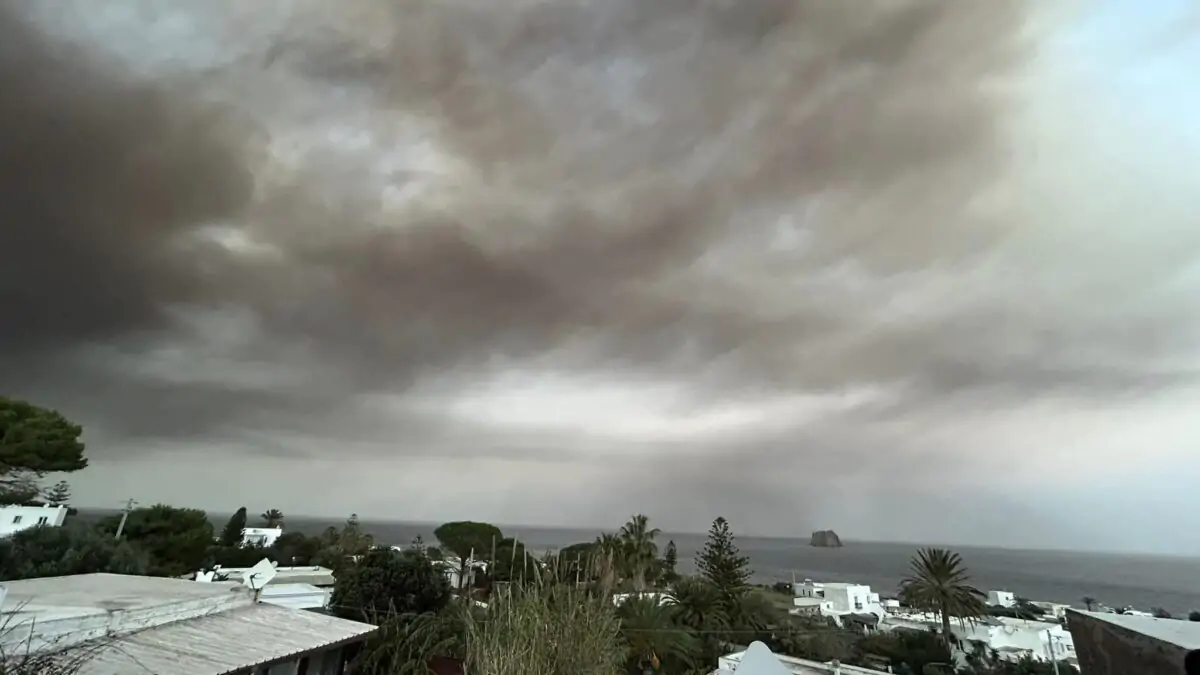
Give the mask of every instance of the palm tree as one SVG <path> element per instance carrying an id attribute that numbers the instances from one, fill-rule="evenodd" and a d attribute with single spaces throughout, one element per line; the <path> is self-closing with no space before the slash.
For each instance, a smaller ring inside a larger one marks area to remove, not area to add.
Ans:
<path id="1" fill-rule="evenodd" d="M 1088 611 L 1092 611 L 1094 607 L 1097 603 L 1096 599 L 1090 596 L 1084 596 L 1081 600 L 1085 606 Z"/>
<path id="2" fill-rule="evenodd" d="M 266 522 L 266 527 L 272 528 L 280 526 L 284 518 L 284 514 L 279 509 L 269 509 L 260 515 L 261 519 Z"/>
<path id="3" fill-rule="evenodd" d="M 678 622 L 682 625 L 695 630 L 720 630 L 728 627 L 729 619 L 723 608 L 722 597 L 717 588 L 703 578 L 693 576 L 681 579 L 674 585 L 668 597 Z"/>
<path id="4" fill-rule="evenodd" d="M 783 621 L 785 614 L 768 597 L 758 590 L 752 590 L 739 597 L 733 609 L 733 616 L 730 617 L 736 628 L 743 631 L 754 631 L 768 636 L 774 628 Z"/>
<path id="5" fill-rule="evenodd" d="M 672 608 L 659 602 L 655 597 L 628 597 L 616 610 L 621 623 L 621 631 L 627 643 L 629 666 L 637 665 L 640 672 L 648 667 L 657 671 L 660 661 L 676 665 L 670 671 L 679 671 L 681 666 L 692 665 L 700 653 L 701 646 L 696 636 L 685 630 L 679 630 L 680 626 L 674 620 L 674 613 Z"/>
<path id="6" fill-rule="evenodd" d="M 985 594 L 968 584 L 969 576 L 959 554 L 943 549 L 928 548 L 920 550 L 910 563 L 910 575 L 901 582 L 900 597 L 904 603 L 920 610 L 939 613 L 942 625 L 942 639 L 946 646 L 950 646 L 952 637 L 950 629 L 951 616 L 964 623 L 986 615 Z"/>
<path id="7" fill-rule="evenodd" d="M 729 637 L 726 632 L 731 628 L 731 621 L 724 608 L 724 598 L 719 589 L 702 577 L 691 576 L 680 579 L 672 586 L 667 602 L 676 622 L 679 626 L 693 631 L 698 637 L 701 647 L 701 660 L 705 663 L 711 662 L 721 655 L 723 638 Z"/>
<path id="8" fill-rule="evenodd" d="M 604 533 L 597 537 L 592 551 L 590 565 L 594 576 L 599 579 L 601 588 L 606 592 L 610 592 L 615 584 L 618 569 L 623 566 L 623 545 L 617 535 Z"/>
<path id="9" fill-rule="evenodd" d="M 635 592 L 643 592 L 646 587 L 646 574 L 657 562 L 658 550 L 654 540 L 660 533 L 659 528 L 650 528 L 648 515 L 636 514 L 621 529 L 619 534 L 624 552 L 623 561 L 629 570 Z"/>

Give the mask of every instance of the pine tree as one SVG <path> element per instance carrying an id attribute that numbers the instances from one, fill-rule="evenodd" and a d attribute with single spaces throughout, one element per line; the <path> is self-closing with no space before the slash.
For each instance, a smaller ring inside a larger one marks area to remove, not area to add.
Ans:
<path id="1" fill-rule="evenodd" d="M 247 510 L 244 506 L 239 508 L 226 524 L 219 539 L 222 546 L 231 547 L 239 546 L 243 539 L 243 532 L 247 525 Z"/>
<path id="2" fill-rule="evenodd" d="M 69 485 L 67 481 L 63 480 L 58 482 L 44 493 L 44 498 L 47 503 L 52 506 L 64 506 L 68 504 L 71 498 L 71 493 Z"/>
<path id="3" fill-rule="evenodd" d="M 702 576 L 716 588 L 727 602 L 731 603 L 745 593 L 749 588 L 749 581 L 752 575 L 747 557 L 740 555 L 727 521 L 722 517 L 718 517 L 712 524 L 704 547 L 697 558 L 697 566 Z"/>
<path id="4" fill-rule="evenodd" d="M 677 560 L 677 549 L 674 540 L 669 540 L 664 550 L 664 554 L 661 562 L 662 578 L 666 583 L 673 583 L 678 577 L 676 572 Z"/>

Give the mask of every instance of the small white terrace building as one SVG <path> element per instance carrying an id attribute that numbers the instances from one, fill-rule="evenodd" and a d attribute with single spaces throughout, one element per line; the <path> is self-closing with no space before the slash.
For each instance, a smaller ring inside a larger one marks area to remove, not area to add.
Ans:
<path id="1" fill-rule="evenodd" d="M 131 675 L 138 672 L 162 675 L 297 675 L 339 675 L 376 627 L 312 612 L 298 611 L 257 601 L 252 590 L 243 587 L 175 579 L 106 574 L 92 574 L 7 582 L 0 618 L 8 628 L 0 637 L 5 654 L 61 654 L 64 659 L 80 660 L 78 675 Z"/>
<path id="2" fill-rule="evenodd" d="M 0 507 L 0 537 L 6 537 L 23 530 L 38 526 L 59 527 L 63 525 L 67 516 L 68 507 L 44 505 L 40 506 L 28 506 L 13 505 Z"/>

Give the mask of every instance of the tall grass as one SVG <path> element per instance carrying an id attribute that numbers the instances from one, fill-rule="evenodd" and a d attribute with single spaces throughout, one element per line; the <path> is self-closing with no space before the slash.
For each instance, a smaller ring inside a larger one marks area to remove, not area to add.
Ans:
<path id="1" fill-rule="evenodd" d="M 619 675 L 624 672 L 627 648 L 620 632 L 620 623 L 611 600 L 604 593 L 595 598 L 576 586 L 552 584 L 533 584 L 522 587 L 513 586 L 494 592 L 484 613 L 467 620 L 466 675 Z"/>

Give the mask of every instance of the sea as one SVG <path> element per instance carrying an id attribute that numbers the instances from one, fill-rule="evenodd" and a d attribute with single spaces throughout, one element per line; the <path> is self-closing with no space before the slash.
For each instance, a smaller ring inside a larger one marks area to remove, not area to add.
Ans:
<path id="1" fill-rule="evenodd" d="M 1162 608 L 1178 617 L 1200 608 L 1200 558 L 1132 554 L 995 548 L 948 545 L 962 556 L 974 586 L 982 590 L 1006 590 L 1031 600 L 1064 603 L 1082 608 L 1081 598 L 1091 597 L 1111 607 Z M 794 579 L 867 584 L 883 595 L 894 594 L 920 544 L 844 540 L 841 548 L 812 548 L 806 539 L 736 536 L 736 545 L 751 562 L 754 583 L 769 584 Z M 596 539 L 597 529 L 556 528 L 498 524 L 506 536 L 518 538 L 529 550 L 541 552 Z M 428 544 L 436 542 L 433 533 L 438 523 L 361 520 L 361 527 L 380 544 L 407 545 L 419 536 Z M 705 534 L 663 532 L 659 537 L 660 546 L 673 539 L 679 554 L 679 571 L 686 573 L 694 570 L 693 558 L 705 542 Z M 285 529 L 315 535 L 330 526 L 340 527 L 345 520 L 287 516 Z M 216 529 L 222 527 L 230 515 L 209 513 Z"/>

